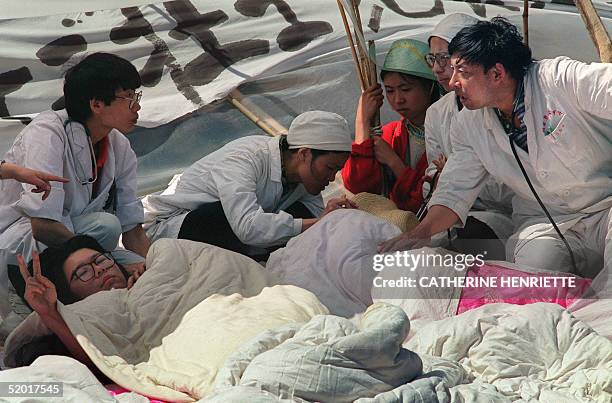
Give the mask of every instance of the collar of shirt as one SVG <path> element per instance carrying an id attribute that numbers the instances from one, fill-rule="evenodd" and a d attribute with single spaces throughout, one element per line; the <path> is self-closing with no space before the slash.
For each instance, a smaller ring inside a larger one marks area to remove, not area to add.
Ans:
<path id="1" fill-rule="evenodd" d="M 282 172 L 280 144 L 280 137 L 271 137 L 268 142 L 269 155 L 270 161 L 270 180 L 276 182 L 282 183 Z"/>
<path id="2" fill-rule="evenodd" d="M 501 124 L 507 134 L 509 134 L 516 130 L 522 131 L 525 129 L 525 125 L 523 121 L 523 118 L 525 111 L 524 78 L 522 78 L 518 84 L 517 89 L 513 103 L 513 107 L 512 114 L 510 120 L 506 119 L 498 108 L 494 108 L 495 112 L 498 117 Z M 513 121 L 515 117 L 518 117 L 521 123 L 520 128 L 515 128 Z"/>

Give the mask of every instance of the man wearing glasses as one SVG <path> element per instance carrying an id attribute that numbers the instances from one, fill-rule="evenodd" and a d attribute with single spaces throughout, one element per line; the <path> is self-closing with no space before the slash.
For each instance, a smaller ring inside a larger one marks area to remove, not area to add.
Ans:
<path id="1" fill-rule="evenodd" d="M 455 13 L 447 16 L 435 26 L 429 38 L 430 53 L 425 57 L 441 87 L 448 93 L 428 109 L 424 125 L 427 157 L 429 164 L 425 174 L 432 179 L 437 171 L 442 171 L 446 160 L 452 154 L 451 135 L 451 124 L 463 106 L 450 86 L 450 79 L 453 73 L 448 52 L 449 43 L 462 28 L 477 23 L 479 19 L 463 13 Z M 482 253 L 483 245 L 487 251 L 487 258 L 505 260 L 505 247 L 499 239 L 507 239 L 512 233 L 514 227 L 511 220 L 513 191 L 491 178 L 473 205 L 463 228 L 458 229 L 456 234 L 459 239 L 455 244 L 462 252 L 475 254 Z M 473 249 L 475 241 L 463 241 L 466 239 L 489 240 L 485 242 L 479 242 L 479 250 Z M 423 189 L 426 194 L 428 189 Z"/>
<path id="2" fill-rule="evenodd" d="M 22 254 L 29 260 L 36 241 L 48 246 L 56 246 L 78 234 L 92 235 L 107 251 L 116 249 L 120 235 L 126 249 L 144 257 L 151 243 L 142 229 L 143 207 L 136 193 L 136 156 L 124 134 L 130 132 L 137 122 L 141 93 L 135 90 L 141 86 L 141 79 L 136 69 L 129 61 L 108 53 L 93 53 L 66 72 L 64 87 L 65 110 L 44 112 L 38 115 L 17 137 L 6 156 L 7 162 L 69 179 L 68 183 L 54 183 L 44 203 L 40 196 L 30 191 L 32 186 L 8 180 L 0 182 L 0 249 L 12 254 Z M 142 258 L 127 252 L 122 263 L 134 263 Z"/>

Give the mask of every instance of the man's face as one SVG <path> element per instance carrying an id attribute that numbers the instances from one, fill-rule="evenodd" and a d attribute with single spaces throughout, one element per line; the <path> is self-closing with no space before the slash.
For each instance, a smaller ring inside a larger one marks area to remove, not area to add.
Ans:
<path id="1" fill-rule="evenodd" d="M 112 101 L 110 105 L 105 105 L 101 102 L 102 106 L 99 110 L 99 116 L 103 125 L 107 127 L 116 129 L 125 134 L 129 133 L 134 127 L 139 117 L 138 112 L 141 108 L 138 102 L 132 101 L 136 96 L 136 91 L 131 89 L 126 90 L 118 89 L 115 93 L 116 98 Z"/>
<path id="2" fill-rule="evenodd" d="M 450 81 L 450 87 L 460 98 L 461 103 L 467 108 L 471 110 L 483 108 L 491 105 L 492 96 L 494 92 L 492 75 L 494 74 L 493 69 L 485 72 L 483 66 L 468 63 L 453 55 L 450 60 L 453 71 Z"/>
<path id="3" fill-rule="evenodd" d="M 433 64 L 429 61 L 428 61 L 437 80 L 447 92 L 451 91 L 449 82 L 453 71 L 450 62 L 450 57 L 448 54 L 448 42 L 441 38 L 434 36 L 430 38 L 430 56 L 427 58 L 435 60 Z"/>

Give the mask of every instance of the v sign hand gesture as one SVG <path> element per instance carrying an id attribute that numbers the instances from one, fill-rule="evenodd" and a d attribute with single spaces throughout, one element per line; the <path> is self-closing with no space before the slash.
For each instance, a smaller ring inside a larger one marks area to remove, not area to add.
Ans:
<path id="1" fill-rule="evenodd" d="M 17 256 L 20 272 L 26 284 L 24 296 L 29 305 L 37 312 L 48 329 L 57 335 L 73 357 L 88 366 L 89 369 L 95 372 L 98 371 L 96 366 L 93 364 L 72 333 L 64 320 L 57 310 L 57 293 L 54 284 L 48 279 L 42 275 L 41 270 L 39 256 L 37 252 L 33 250 L 33 275 L 30 275 L 22 255 Z"/>
<path id="2" fill-rule="evenodd" d="M 37 252 L 33 250 L 33 275 L 30 275 L 24 259 L 22 255 L 17 256 L 20 272 L 25 282 L 25 291 L 24 296 L 30 307 L 42 317 L 50 314 L 56 312 L 57 293 L 54 284 L 48 279 L 42 275 L 39 256 Z"/>

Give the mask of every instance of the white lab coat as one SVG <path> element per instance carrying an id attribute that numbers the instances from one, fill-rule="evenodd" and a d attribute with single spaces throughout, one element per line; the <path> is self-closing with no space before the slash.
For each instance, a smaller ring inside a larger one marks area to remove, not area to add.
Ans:
<path id="1" fill-rule="evenodd" d="M 425 123 L 426 152 L 429 165 L 425 174 L 432 177 L 437 169 L 433 163 L 441 155 L 448 157 L 452 154 L 451 133 L 451 126 L 456 117 L 460 113 L 455 93 L 450 92 L 428 108 Z M 514 226 L 511 219 L 512 211 L 512 200 L 514 193 L 506 186 L 501 184 L 492 177 L 489 179 L 471 208 L 470 215 L 487 224 L 496 234 L 501 239 L 507 239 L 514 231 Z M 424 186 L 423 192 L 425 198 L 429 190 L 429 186 Z"/>
<path id="2" fill-rule="evenodd" d="M 301 183 L 286 200 L 281 200 L 282 190 L 279 139 L 265 136 L 249 136 L 230 142 L 220 149 L 204 157 L 173 178 L 165 191 L 147 196 L 143 200 L 145 211 L 145 228 L 152 241 L 163 237 L 176 238 L 186 215 L 203 204 L 220 201 L 230 226 L 240 241 L 248 245 L 266 247 L 281 244 L 302 231 L 302 219 L 295 219 L 283 210 L 297 201 L 301 202 L 316 216 L 320 215 L 324 207 L 321 195 L 309 195 Z"/>
<path id="3" fill-rule="evenodd" d="M 583 219 L 595 213 L 607 214 L 612 206 L 612 65 L 599 63 L 586 64 L 563 57 L 534 62 L 525 76 L 525 122 L 527 129 L 528 154 L 517 146 L 517 152 L 535 189 L 562 231 L 566 231 Z M 513 201 L 514 215 L 522 239 L 555 233 L 528 186 L 513 155 L 508 138 L 492 108 L 485 108 L 478 110 L 462 110 L 454 121 L 451 133 L 453 152 L 439 180 L 438 186 L 429 205 L 443 205 L 454 211 L 464 222 L 471 206 L 490 176 L 511 188 L 516 195 Z"/>
<path id="4" fill-rule="evenodd" d="M 91 200 L 93 184 L 82 185 L 81 181 L 93 177 L 90 151 L 84 127 L 80 124 L 74 122 L 65 129 L 64 124 L 68 118 L 66 110 L 59 111 L 47 111 L 40 114 L 18 135 L 6 156 L 7 161 L 33 169 L 43 171 L 70 179 L 67 183 L 52 182 L 52 189 L 48 198 L 43 202 L 40 194 L 31 193 L 32 186 L 19 183 L 13 180 L 0 181 L 0 249 L 7 250 L 11 253 L 22 253 L 28 258 L 33 246 L 30 217 L 44 218 L 60 222 L 70 230 L 74 231 L 72 219 L 90 213 L 115 210 L 115 214 L 119 220 L 122 232 L 126 232 L 143 222 L 144 216 L 142 204 L 137 196 L 136 157 L 127 138 L 117 130 L 112 130 L 108 136 L 110 143 L 108 158 L 97 180 L 100 181 L 97 197 Z M 116 203 L 114 207 L 109 194 L 114 180 L 116 188 Z"/>

